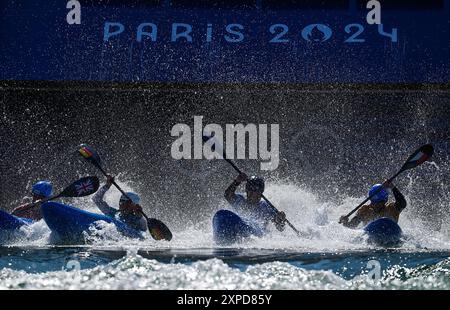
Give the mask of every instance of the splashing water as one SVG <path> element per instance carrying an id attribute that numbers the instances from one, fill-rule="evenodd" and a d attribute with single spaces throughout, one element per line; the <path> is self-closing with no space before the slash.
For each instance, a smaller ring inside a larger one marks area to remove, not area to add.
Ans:
<path id="1" fill-rule="evenodd" d="M 303 188 L 292 184 L 286 184 L 268 183 L 266 194 L 278 209 L 286 212 L 287 218 L 304 234 L 304 238 L 298 237 L 288 226 L 283 233 L 273 229 L 265 238 L 254 238 L 238 245 L 245 248 L 284 249 L 323 251 L 332 251 L 362 249 L 370 248 L 364 241 L 361 230 L 352 230 L 344 227 L 338 223 L 339 216 L 345 214 L 361 201 L 364 197 L 347 197 L 338 204 L 321 201 L 318 196 Z M 126 238 L 119 234 L 113 224 L 101 223 L 101 230 L 92 229 L 86 237 L 91 245 L 127 246 L 131 244 L 136 247 L 175 248 L 207 248 L 214 247 L 211 222 L 214 212 L 212 212 L 210 218 L 190 226 L 177 219 L 166 223 L 174 233 L 174 239 L 170 242 L 154 242 L 148 234 L 146 240 L 141 241 Z M 411 210 L 414 206 L 409 205 L 401 215 L 399 223 L 406 237 L 402 249 L 422 249 L 445 250 L 450 249 L 449 230 L 448 222 L 442 226 L 440 231 L 434 231 L 427 228 Z M 28 226 L 22 227 L 16 239 L 11 244 L 23 246 L 27 245 L 34 246 L 43 245 L 51 243 L 50 231 L 43 220 Z M 77 200 L 76 206 L 91 212 L 100 213 L 89 197 Z M 112 206 L 116 207 L 121 194 L 112 187 L 105 196 L 105 201 Z M 134 190 L 126 183 L 118 181 L 125 191 L 130 191 Z M 228 208 L 224 202 L 212 209 Z M 152 217 L 151 211 L 146 212 Z"/>
<path id="2" fill-rule="evenodd" d="M 380 250 L 366 244 L 361 231 L 348 229 L 337 223 L 337 219 L 358 204 L 364 197 L 347 197 L 336 203 L 325 201 L 306 189 L 293 184 L 268 183 L 266 194 L 278 208 L 286 212 L 288 219 L 307 237 L 299 238 L 288 228 L 282 233 L 274 230 L 265 238 L 255 238 L 231 247 L 219 248 L 213 243 L 211 219 L 199 222 L 192 226 L 182 225 L 180 221 L 166 222 L 175 235 L 171 242 L 156 242 L 149 237 L 144 241 L 129 239 L 121 236 L 112 224 L 102 223 L 100 229 L 91 231 L 86 237 L 88 245 L 76 247 L 53 246 L 50 231 L 43 221 L 21 228 L 18 237 L 9 243 L 9 248 L 0 247 L 0 289 L 232 289 L 450 289 L 450 244 L 448 236 L 449 226 L 444 224 L 439 232 L 427 229 L 412 211 L 411 205 L 403 212 L 399 222 L 406 236 L 405 242 L 399 250 Z M 368 276 L 368 264 L 372 261 L 380 262 L 382 269 L 376 281 Z M 75 205 L 92 212 L 99 212 L 89 198 L 81 198 Z M 104 198 L 111 206 L 115 206 L 121 194 L 116 190 L 111 189 Z M 78 264 L 80 270 L 66 271 L 70 262 Z M 118 182 L 127 190 L 134 190 L 125 182 Z M 224 203 L 211 207 L 216 210 L 227 207 Z"/>

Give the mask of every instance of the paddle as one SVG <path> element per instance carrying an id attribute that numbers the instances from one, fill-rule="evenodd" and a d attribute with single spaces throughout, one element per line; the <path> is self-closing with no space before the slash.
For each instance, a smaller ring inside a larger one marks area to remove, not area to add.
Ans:
<path id="1" fill-rule="evenodd" d="M 161 221 L 157 219 L 149 218 L 143 211 L 141 213 L 147 221 L 148 228 L 151 235 L 155 240 L 160 240 L 164 239 L 168 241 L 172 240 L 172 234 L 168 227 Z M 79 148 L 79 153 L 87 160 L 100 170 L 105 177 L 108 176 L 106 172 L 102 167 L 100 158 L 97 152 L 86 144 L 82 144 Z M 127 195 L 115 181 L 112 181 L 113 185 L 124 195 L 131 200 Z"/>
<path id="2" fill-rule="evenodd" d="M 387 180 L 387 184 L 388 183 L 392 182 L 399 174 L 406 170 L 414 168 L 420 165 L 429 159 L 433 154 L 434 150 L 432 144 L 427 144 L 422 146 L 413 153 L 411 154 L 398 172 L 393 176 Z M 369 200 L 383 189 L 383 187 L 381 187 L 367 198 L 344 217 L 349 217 L 355 212 Z"/>
<path id="3" fill-rule="evenodd" d="M 94 193 L 98 190 L 99 186 L 99 179 L 95 176 L 87 176 L 89 177 L 84 177 L 74 182 L 65 188 L 62 192 L 58 194 L 45 199 L 39 200 L 25 207 L 21 211 L 27 210 L 41 203 L 44 203 L 58 198 L 67 197 L 65 198 L 74 197 L 82 197 L 90 195 Z"/>
<path id="4" fill-rule="evenodd" d="M 221 155 L 224 160 L 228 163 L 240 174 L 242 174 L 242 172 L 230 159 L 226 158 L 226 156 L 225 152 L 223 152 L 222 148 L 221 150 L 218 144 L 214 139 L 213 137 L 203 134 L 202 138 L 205 143 L 209 141 L 214 141 L 214 148 L 213 150 L 220 155 Z M 300 231 L 295 228 L 290 222 L 290 221 L 286 219 L 286 223 L 293 229 L 296 234 L 300 237 L 301 235 Z M 261 195 L 262 197 L 269 205 L 271 207 L 276 211 L 279 212 L 277 208 L 262 194 Z"/>

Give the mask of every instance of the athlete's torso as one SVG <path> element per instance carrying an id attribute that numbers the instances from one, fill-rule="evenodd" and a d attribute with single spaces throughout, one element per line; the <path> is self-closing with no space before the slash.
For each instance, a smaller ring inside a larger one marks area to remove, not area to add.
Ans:
<path id="1" fill-rule="evenodd" d="M 371 205 L 373 204 L 363 206 L 358 212 L 357 215 L 360 218 L 364 225 L 366 225 L 371 222 L 379 218 L 386 217 L 390 218 L 396 222 L 398 222 L 400 213 L 395 206 L 395 203 L 389 203 L 385 205 Z"/>

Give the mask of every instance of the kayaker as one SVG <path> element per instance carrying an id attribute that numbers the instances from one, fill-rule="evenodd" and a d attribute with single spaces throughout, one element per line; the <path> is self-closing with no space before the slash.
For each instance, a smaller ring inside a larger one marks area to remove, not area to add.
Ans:
<path id="1" fill-rule="evenodd" d="M 283 211 L 279 212 L 270 206 L 266 201 L 262 200 L 262 194 L 265 188 L 265 183 L 262 178 L 254 176 L 248 178 L 246 174 L 241 173 L 225 191 L 225 198 L 230 204 L 239 216 L 245 219 L 257 222 L 261 224 L 263 229 L 266 229 L 271 221 L 279 231 L 283 231 L 285 227 L 286 215 Z M 235 193 L 239 185 L 246 180 L 246 198 L 241 194 L 237 194 Z"/>
<path id="2" fill-rule="evenodd" d="M 338 222 L 341 223 L 345 226 L 351 228 L 356 228 L 362 222 L 364 226 L 379 218 L 386 217 L 398 222 L 400 213 L 405 209 L 407 203 L 402 193 L 396 188 L 394 184 L 386 181 L 382 184 L 375 184 L 369 191 L 369 196 L 370 196 L 381 188 L 382 188 L 376 195 L 371 198 L 371 204 L 362 206 L 358 211 L 353 219 L 349 221 L 349 217 L 342 216 Z M 391 189 L 395 199 L 395 202 L 388 203 L 389 194 L 387 189 Z"/>
<path id="3" fill-rule="evenodd" d="M 12 211 L 12 215 L 25 218 L 31 219 L 34 221 L 38 221 L 42 219 L 42 213 L 41 215 L 40 205 L 39 201 L 43 200 L 52 196 L 53 190 L 53 186 L 51 182 L 43 180 L 39 181 L 32 186 L 32 192 L 31 190 L 32 198 L 32 202 L 24 204 L 16 208 Z"/>
<path id="4" fill-rule="evenodd" d="M 147 231 L 147 223 L 146 219 L 142 216 L 142 208 L 139 204 L 140 200 L 140 196 L 133 192 L 128 192 L 120 197 L 119 204 L 119 210 L 109 206 L 103 199 L 105 194 L 110 188 L 115 178 L 109 175 L 108 174 L 106 184 L 101 187 L 95 194 L 92 199 L 99 209 L 103 213 L 108 216 L 117 218 L 132 228 L 138 230 L 143 231 Z"/>

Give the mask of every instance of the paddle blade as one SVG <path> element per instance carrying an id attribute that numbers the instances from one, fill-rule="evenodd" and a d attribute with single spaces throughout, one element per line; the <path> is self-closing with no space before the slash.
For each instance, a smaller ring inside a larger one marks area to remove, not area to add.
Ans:
<path id="1" fill-rule="evenodd" d="M 433 146 L 430 144 L 426 144 L 428 145 L 424 145 L 418 149 L 412 154 L 409 157 L 401 169 L 402 171 L 410 169 L 418 166 L 423 163 L 429 159 L 430 159 L 434 152 Z"/>
<path id="2" fill-rule="evenodd" d="M 95 176 L 88 176 L 90 177 L 85 177 L 78 180 L 70 185 L 66 188 L 64 190 L 60 195 L 57 196 L 61 197 L 82 197 L 90 195 L 94 193 L 98 190 L 99 186 L 99 179 Z"/>
<path id="3" fill-rule="evenodd" d="M 165 240 L 170 241 L 172 238 L 172 234 L 168 227 L 162 222 L 159 220 L 152 218 L 147 219 L 147 220 L 149 231 L 154 240 Z"/>
<path id="4" fill-rule="evenodd" d="M 81 144 L 79 147 L 78 151 L 82 157 L 94 164 L 94 165 L 99 166 L 101 165 L 101 161 L 100 157 L 96 151 L 92 148 L 89 146 L 85 144 Z"/>

